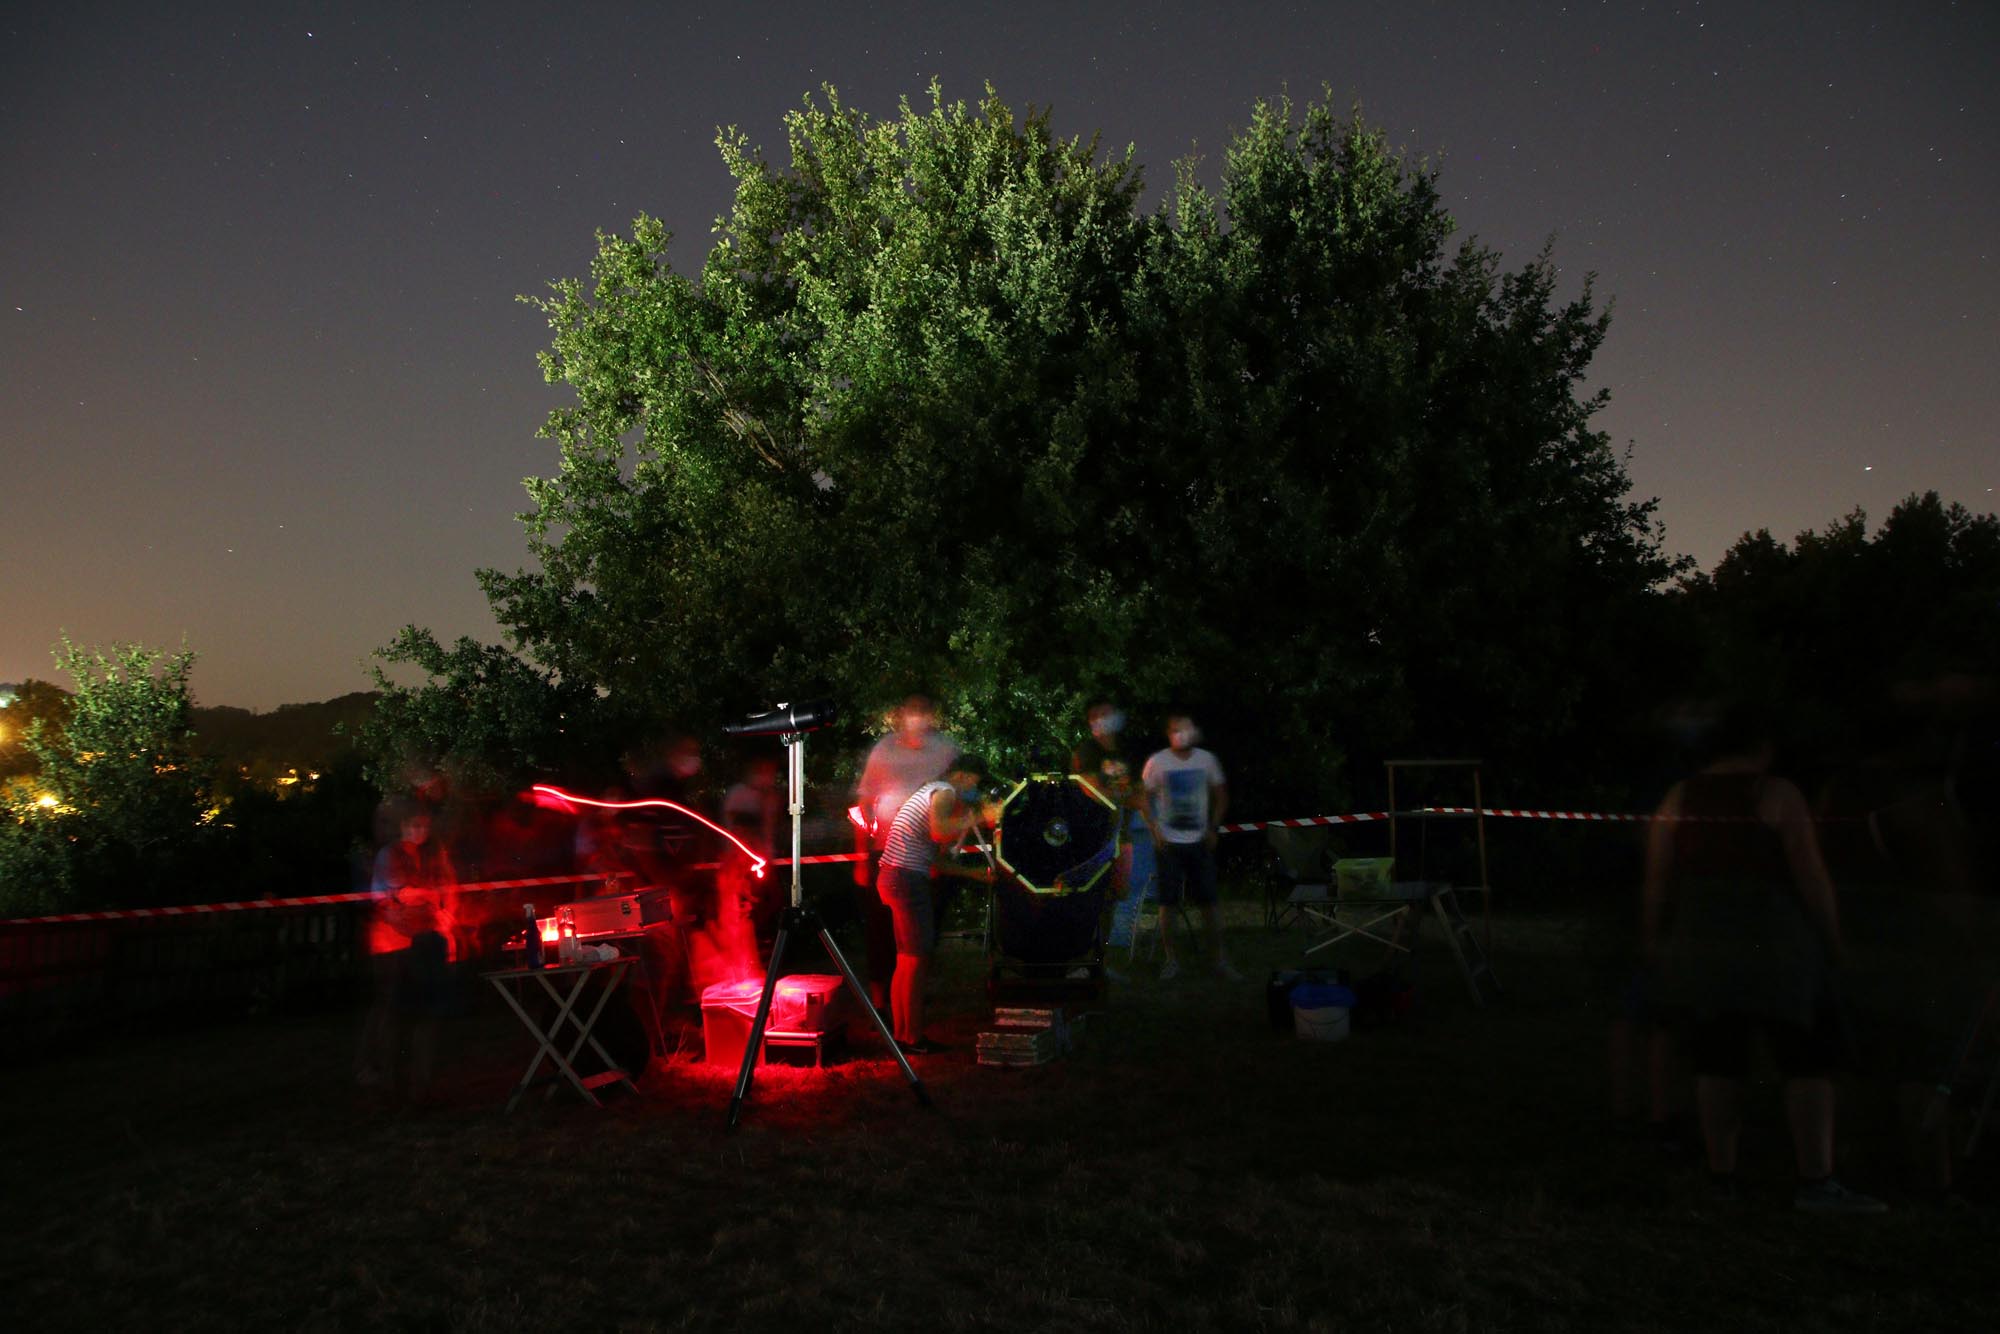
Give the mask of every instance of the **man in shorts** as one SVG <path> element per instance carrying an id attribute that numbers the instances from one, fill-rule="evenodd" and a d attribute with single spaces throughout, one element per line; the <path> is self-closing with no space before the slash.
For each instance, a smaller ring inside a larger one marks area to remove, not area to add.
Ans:
<path id="1" fill-rule="evenodd" d="M 1145 763 L 1141 777 L 1157 835 L 1159 920 L 1162 946 L 1161 981 L 1171 981 L 1180 971 L 1169 924 L 1183 901 L 1198 905 L 1213 944 L 1215 971 L 1234 982 L 1243 976 L 1226 960 L 1217 897 L 1215 851 L 1219 829 L 1229 801 L 1223 769 L 1212 752 L 1198 747 L 1200 732 L 1190 716 L 1176 713 L 1167 720 L 1169 747 L 1153 754 Z"/>

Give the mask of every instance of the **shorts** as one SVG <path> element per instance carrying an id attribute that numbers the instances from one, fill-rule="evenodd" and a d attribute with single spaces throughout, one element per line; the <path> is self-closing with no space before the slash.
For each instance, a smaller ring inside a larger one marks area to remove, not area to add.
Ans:
<path id="1" fill-rule="evenodd" d="M 1157 901 L 1164 906 L 1177 906 L 1184 901 L 1200 905 L 1211 905 L 1217 902 L 1217 875 L 1214 855 L 1205 842 L 1185 843 L 1161 842 L 1156 849 Z"/>
<path id="2" fill-rule="evenodd" d="M 1738 1012 L 1698 1018 L 1691 1023 L 1690 1060 L 1697 1075 L 1733 1079 L 1744 1079 L 1749 1072 L 1751 1031 L 1762 1029 L 1778 1072 L 1788 1078 L 1828 1077 L 1849 1065 L 1845 1036 L 1831 1006 L 1823 1006 L 1810 1026 L 1762 1018 Z"/>
<path id="3" fill-rule="evenodd" d="M 925 958 L 933 952 L 936 940 L 936 913 L 929 875 L 924 871 L 884 864 L 880 869 L 877 885 L 878 896 L 891 913 L 896 954 Z"/>

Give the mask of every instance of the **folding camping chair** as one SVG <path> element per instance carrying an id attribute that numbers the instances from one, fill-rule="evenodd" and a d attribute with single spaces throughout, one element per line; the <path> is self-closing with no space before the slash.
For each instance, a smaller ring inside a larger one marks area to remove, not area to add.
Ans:
<path id="1" fill-rule="evenodd" d="M 1926 1131 L 1935 1130 L 1949 1114 L 1950 1103 L 1957 1088 L 1970 1085 L 1975 1078 L 1972 1071 L 1974 1059 L 1982 1044 L 1990 1046 L 1994 1039 L 1993 1025 L 2000 1002 L 2000 983 L 1988 988 L 1978 1011 L 1957 1049 L 1951 1068 L 1940 1078 L 1925 1112 L 1923 1124 Z M 1960 1150 L 1961 1156 L 1969 1159 L 1977 1149 L 1987 1122 L 2000 1098 L 2000 1063 L 1995 1063 L 1989 1069 L 1977 1107 Z"/>
<path id="2" fill-rule="evenodd" d="M 1331 833 L 1325 827 L 1293 828 L 1273 825 L 1267 829 L 1267 840 L 1277 858 L 1285 880 L 1273 881 L 1266 895 L 1266 923 L 1276 931 L 1294 923 L 1310 923 L 1308 909 L 1323 910 L 1332 897 L 1332 883 L 1327 856 Z M 1285 889 L 1285 881 L 1290 883 L 1290 888 L 1281 899 L 1279 891 Z"/>
<path id="3" fill-rule="evenodd" d="M 1161 947 L 1157 899 L 1150 895 L 1141 904 L 1133 925 L 1131 944 L 1127 959 L 1128 963 L 1139 962 L 1142 946 L 1145 951 L 1144 957 L 1148 962 L 1159 955 Z M 1197 928 L 1185 901 L 1174 906 L 1174 912 L 1183 932 L 1191 937 Z"/>

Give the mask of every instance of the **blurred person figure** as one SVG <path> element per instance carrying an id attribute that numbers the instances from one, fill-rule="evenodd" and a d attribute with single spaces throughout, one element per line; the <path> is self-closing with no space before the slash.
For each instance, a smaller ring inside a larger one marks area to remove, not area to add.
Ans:
<path id="1" fill-rule="evenodd" d="M 1846 1064 L 1845 1045 L 1834 1003 L 1832 968 L 1841 937 L 1836 898 L 1803 796 L 1793 783 L 1768 772 L 1774 754 L 1769 734 L 1739 707 L 1718 721 L 1709 764 L 1668 791 L 1649 829 L 1644 887 L 1643 937 L 1648 959 L 1656 962 L 1662 1000 L 1687 1015 L 1697 1105 L 1712 1183 L 1719 1194 L 1735 1194 L 1741 1119 L 1739 1102 L 1753 1035 L 1761 1031 L 1786 1082 L 1785 1099 L 1797 1170 L 1796 1208 L 1832 1212 L 1880 1212 L 1883 1202 L 1849 1190 L 1834 1179 L 1834 1072 Z"/>
<path id="2" fill-rule="evenodd" d="M 570 869 L 571 849 L 564 823 L 528 794 L 518 794 L 499 803 L 487 819 L 479 875 L 482 880 L 504 881 L 559 875 Z"/>
<path id="3" fill-rule="evenodd" d="M 704 929 L 716 921 L 717 889 L 714 874 L 694 868 L 713 859 L 712 833 L 698 822 L 669 808 L 645 807 L 624 813 L 621 823 L 628 858 L 638 870 L 632 889 L 646 884 L 667 886 L 675 922 L 692 931 Z M 700 743 L 691 735 L 677 734 L 655 745 L 628 753 L 626 762 L 634 799 L 667 801 L 705 817 L 714 814 Z"/>
<path id="4" fill-rule="evenodd" d="M 1660 1148 L 1676 1151 L 1700 1145 L 1699 1134 L 1691 1116 L 1692 1081 L 1682 1056 L 1678 1021 L 1670 1008 L 1663 1003 L 1655 963 L 1643 943 L 1644 895 L 1640 893 L 1617 914 L 1592 915 L 1588 920 L 1593 990 L 1610 1004 L 1612 1016 L 1608 1046 L 1609 1085 L 1614 1123 L 1640 1129 Z M 1640 770 L 1653 776 L 1652 790 L 1662 791 L 1695 766 L 1695 748 L 1715 721 L 1711 705 L 1683 698 L 1655 714 L 1659 745 Z M 1648 826 L 1635 826 L 1635 837 L 1643 858 Z"/>
<path id="5" fill-rule="evenodd" d="M 1622 1125 L 1643 1125 L 1647 1137 L 1664 1149 L 1679 1150 L 1693 1143 L 1688 1113 L 1688 1078 L 1682 1058 L 1673 1010 L 1661 1002 L 1658 973 L 1626 923 L 1615 941 L 1596 940 L 1592 956 L 1611 959 L 1613 965 L 1599 979 L 1601 993 L 1609 993 L 1615 1009 L 1608 1043 L 1613 1116 Z"/>
<path id="6" fill-rule="evenodd" d="M 625 789 L 615 785 L 603 789 L 598 800 L 609 805 L 587 805 L 579 807 L 573 837 L 573 862 L 576 874 L 591 877 L 593 883 L 578 892 L 585 897 L 617 892 L 645 883 L 650 869 L 644 864 L 645 840 L 629 834 L 626 811 L 612 807 L 629 800 Z"/>
<path id="7" fill-rule="evenodd" d="M 1989 995 L 2000 978 L 2000 938 L 1975 818 L 1961 801 L 1961 788 L 1978 789 L 1978 778 L 1968 772 L 1969 743 L 1995 702 L 1991 679 L 1956 673 L 1900 682 L 1873 729 L 1882 741 L 1865 762 L 1835 778 L 1822 797 L 1830 825 L 1829 856 L 1859 888 L 1843 894 L 1843 916 L 1850 948 L 1849 995 L 1870 1069 L 1894 1081 L 1914 1191 L 1930 1201 L 1955 1202 L 1956 1168 L 1951 1146 L 1950 1090 L 1978 1082 L 1983 1063 L 1967 1057 L 1990 1039 L 2000 1012 Z"/>
<path id="8" fill-rule="evenodd" d="M 926 987 L 938 933 L 932 880 L 938 873 L 991 883 L 991 867 L 964 868 L 937 861 L 938 848 L 951 845 L 976 823 L 992 824 L 994 810 L 980 805 L 974 795 L 985 776 L 985 762 L 963 754 L 954 756 L 944 777 L 924 784 L 909 795 L 891 819 L 881 858 L 877 895 L 891 914 L 896 956 L 889 995 L 893 1035 L 905 1054 L 928 1055 L 944 1049 L 924 1035 Z"/>
<path id="9" fill-rule="evenodd" d="M 765 755 L 752 759 L 744 766 L 742 778 L 725 793 L 722 806 L 723 826 L 768 862 L 791 855 L 788 839 L 781 848 L 780 822 L 785 813 L 785 798 L 778 781 L 779 764 L 775 757 Z M 785 899 L 780 891 L 789 879 L 768 872 L 760 881 L 735 859 L 725 857 L 726 872 L 718 872 L 719 880 L 728 877 L 721 890 L 725 901 L 733 894 L 738 900 L 737 913 L 748 925 L 753 942 L 772 938 Z"/>
<path id="10" fill-rule="evenodd" d="M 1159 920 L 1162 949 L 1161 981 L 1172 980 L 1181 971 L 1170 927 L 1175 910 L 1185 901 L 1199 906 L 1212 942 L 1214 970 L 1233 982 L 1243 977 L 1228 961 L 1222 933 L 1217 890 L 1216 849 L 1219 829 L 1228 806 L 1228 788 L 1218 757 L 1197 745 L 1201 733 L 1190 715 L 1176 713 L 1167 720 L 1168 748 L 1156 752 L 1145 762 L 1140 779 L 1150 808 L 1150 827 L 1157 841 Z"/>
<path id="11" fill-rule="evenodd" d="M 880 861 L 894 820 L 913 792 L 943 777 L 960 750 L 954 740 L 936 730 L 935 710 L 929 697 L 912 693 L 901 703 L 892 718 L 892 729 L 875 743 L 867 757 L 855 793 L 866 827 L 856 831 L 856 851 L 867 856 L 855 865 L 856 903 L 863 929 L 869 989 L 878 1009 L 890 1004 L 890 982 L 898 961 L 892 917 L 877 893 Z"/>
<path id="12" fill-rule="evenodd" d="M 525 793 L 499 801 L 486 817 L 477 871 L 462 869 L 480 881 L 505 882 L 564 875 L 571 870 L 572 837 L 567 825 Z M 468 957 L 489 958 L 521 925 L 521 905 L 544 899 L 529 889 L 464 894 L 459 904 L 459 923 L 466 938 Z"/>
<path id="13" fill-rule="evenodd" d="M 1105 941 L 1112 948 L 1131 945 L 1138 918 L 1153 886 L 1155 846 L 1145 792 L 1121 743 L 1126 717 L 1114 703 L 1102 699 L 1090 705 L 1086 714 L 1088 732 L 1071 756 L 1071 770 L 1085 778 L 1119 808 L 1120 851 L 1113 868 L 1111 926 Z M 1124 981 L 1123 976 L 1107 964 L 1104 973 L 1115 981 Z"/>
<path id="14" fill-rule="evenodd" d="M 356 1080 L 365 1087 L 387 1087 L 420 1100 L 427 1095 L 434 1068 L 438 1020 L 448 1000 L 450 962 L 457 955 L 454 943 L 457 876 L 449 854 L 434 841 L 431 812 L 407 797 L 392 808 L 399 835 L 376 856 L 370 891 L 373 898 L 368 937 L 374 994 L 363 1026 Z"/>
<path id="15" fill-rule="evenodd" d="M 400 835 L 400 817 L 409 802 L 418 804 L 432 816 L 429 843 L 452 857 L 456 863 L 477 864 L 463 855 L 465 842 L 477 833 L 478 816 L 443 767 L 413 759 L 400 766 L 396 783 L 375 809 L 373 824 L 373 846 L 378 849 L 395 843 Z"/>

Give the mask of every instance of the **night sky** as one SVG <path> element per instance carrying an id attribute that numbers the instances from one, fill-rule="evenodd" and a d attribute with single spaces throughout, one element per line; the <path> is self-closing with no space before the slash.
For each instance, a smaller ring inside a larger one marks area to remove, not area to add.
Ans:
<path id="1" fill-rule="evenodd" d="M 514 296 L 587 270 L 595 235 L 649 211 L 676 229 L 681 269 L 697 268 L 730 189 L 712 141 L 733 123 L 779 155 L 782 114 L 824 82 L 878 116 L 940 77 L 948 96 L 976 98 L 987 79 L 1015 106 L 1053 105 L 1058 129 L 1136 145 L 1156 197 L 1182 154 L 1206 153 L 1209 178 L 1256 96 L 1333 90 L 1413 152 L 1432 154 L 1457 223 L 1519 265 L 1551 237 L 1569 289 L 1594 270 L 1615 317 L 1595 378 L 1614 398 L 1598 423 L 1625 446 L 1638 494 L 1660 496 L 1669 545 L 1710 565 L 1744 529 L 1820 527 L 1859 504 L 1878 520 L 1901 496 L 1927 488 L 1986 512 L 2000 483 L 1996 157 L 2000 150 L 2000 7 L 1989 4 L 1055 4 L 815 5 L 11 4 L 0 14 L 0 681 L 51 676 L 55 638 L 193 646 L 200 701 L 263 708 L 365 688 L 364 659 L 406 622 L 494 638 L 473 569 L 522 563 L 521 478 L 554 469 L 554 449 L 533 434 L 560 396 L 533 364 L 547 326 Z"/>

